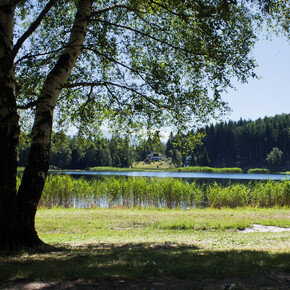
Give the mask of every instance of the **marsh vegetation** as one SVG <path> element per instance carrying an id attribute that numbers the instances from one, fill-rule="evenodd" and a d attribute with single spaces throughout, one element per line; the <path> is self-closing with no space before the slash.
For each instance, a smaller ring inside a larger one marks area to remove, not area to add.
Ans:
<path id="1" fill-rule="evenodd" d="M 117 177 L 93 178 L 89 180 L 82 178 L 74 178 L 68 175 L 50 175 L 47 180 L 39 206 L 52 207 L 79 207 L 88 208 L 103 207 L 112 208 L 116 207 L 129 208 L 183 208 L 183 209 L 195 207 L 200 208 L 208 207 L 215 208 L 220 208 L 227 207 L 231 208 L 242 207 L 289 207 L 290 203 L 290 180 L 274 181 L 255 181 L 240 183 L 229 182 L 219 183 L 214 181 L 201 183 L 196 181 L 189 182 L 178 178 L 154 178 L 132 177 Z M 20 177 L 17 182 L 20 183 Z"/>

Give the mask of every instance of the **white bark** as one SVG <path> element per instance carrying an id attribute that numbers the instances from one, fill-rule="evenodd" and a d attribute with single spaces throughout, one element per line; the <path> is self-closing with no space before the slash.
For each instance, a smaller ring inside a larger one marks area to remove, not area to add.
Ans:
<path id="1" fill-rule="evenodd" d="M 18 214 L 17 218 L 20 231 L 20 235 L 24 244 L 31 246 L 39 244 L 40 241 L 35 230 L 35 217 L 37 206 L 41 196 L 48 170 L 49 163 L 50 147 L 53 118 L 53 111 L 56 105 L 60 93 L 80 53 L 84 40 L 91 13 L 92 5 L 93 0 L 79 0 L 76 15 L 67 47 L 61 55 L 58 61 L 47 77 L 37 103 L 34 124 L 31 135 L 31 145 L 27 164 L 17 196 Z"/>
<path id="2" fill-rule="evenodd" d="M 81 50 L 85 37 L 87 27 L 91 13 L 92 0 L 80 0 L 78 6 L 78 10 L 71 33 L 68 45 L 61 55 L 59 60 L 53 69 L 49 74 L 42 89 L 36 110 L 35 125 L 32 134 L 32 142 L 42 143 L 44 145 L 50 143 L 51 133 L 51 125 L 48 124 L 47 119 L 49 117 L 53 118 L 53 111 L 56 105 L 60 92 L 76 62 Z"/>

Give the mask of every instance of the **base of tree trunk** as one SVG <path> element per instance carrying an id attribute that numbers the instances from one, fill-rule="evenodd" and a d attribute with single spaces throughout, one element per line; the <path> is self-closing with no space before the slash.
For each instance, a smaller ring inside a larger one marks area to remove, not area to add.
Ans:
<path id="1" fill-rule="evenodd" d="M 25 241 L 22 240 L 24 239 L 15 239 L 11 241 L 6 241 L 8 242 L 4 245 L 0 245 L 0 252 L 10 253 L 12 252 L 16 252 L 22 250 L 30 252 L 32 251 L 35 252 L 52 249 L 53 247 L 47 244 L 37 237 L 37 238 L 30 239 Z"/>
<path id="2" fill-rule="evenodd" d="M 22 244 L 24 248 L 36 248 L 45 244 L 38 236 L 36 230 L 33 228 L 29 229 L 21 227 L 19 231 L 18 232 L 18 238 L 20 242 L 21 246 Z"/>
<path id="3" fill-rule="evenodd" d="M 31 231 L 24 231 L 23 228 L 20 230 L 16 227 L 7 234 L 6 232 L 6 234 L 2 232 L 3 236 L 6 236 L 6 239 L 0 239 L 0 251 L 9 252 L 14 252 L 20 250 L 36 250 L 48 245 L 41 240 L 38 236 L 36 231 L 35 230 Z"/>

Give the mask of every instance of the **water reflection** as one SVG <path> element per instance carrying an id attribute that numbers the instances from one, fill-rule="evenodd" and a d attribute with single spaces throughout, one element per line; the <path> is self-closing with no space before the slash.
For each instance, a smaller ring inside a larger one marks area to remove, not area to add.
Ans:
<path id="1" fill-rule="evenodd" d="M 237 173 L 233 174 L 227 173 L 211 173 L 189 172 L 177 172 L 155 171 L 100 171 L 96 172 L 90 171 L 61 171 L 57 173 L 73 175 L 94 176 L 117 176 L 148 177 L 152 177 L 167 178 L 174 177 L 172 178 L 201 179 L 216 179 L 239 180 L 279 180 L 288 179 L 287 175 L 283 174 L 241 174 Z"/>

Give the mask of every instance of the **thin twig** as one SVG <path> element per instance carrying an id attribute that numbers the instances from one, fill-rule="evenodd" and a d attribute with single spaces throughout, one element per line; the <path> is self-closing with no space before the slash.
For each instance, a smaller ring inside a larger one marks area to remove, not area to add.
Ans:
<path id="1" fill-rule="evenodd" d="M 32 108 L 36 106 L 38 102 L 38 99 L 37 101 L 33 101 L 25 105 L 17 105 L 17 109 L 22 109 L 24 110 Z"/>
<path id="2" fill-rule="evenodd" d="M 49 2 L 36 19 L 25 32 L 18 40 L 13 49 L 11 53 L 11 59 L 14 59 L 22 45 L 26 40 L 39 26 L 41 22 L 53 6 L 58 0 L 50 0 Z"/>
<path id="3" fill-rule="evenodd" d="M 149 34 L 133 28 L 126 26 L 114 23 L 109 22 L 104 20 L 96 20 L 99 22 L 105 23 L 109 25 L 110 25 L 127 30 L 137 33 L 154 40 L 158 42 L 166 45 L 178 51 L 181 51 L 190 54 L 198 55 L 200 56 L 204 56 L 204 54 L 196 52 L 190 51 L 186 49 L 179 47 L 176 46 L 165 41 L 155 37 Z"/>

